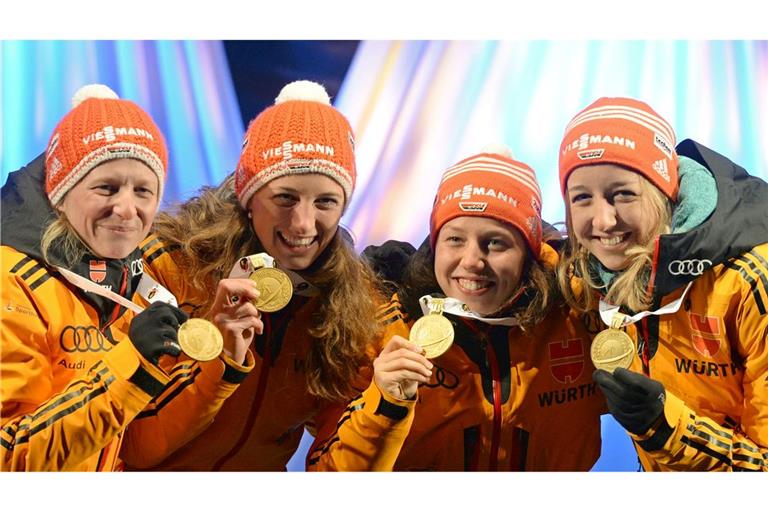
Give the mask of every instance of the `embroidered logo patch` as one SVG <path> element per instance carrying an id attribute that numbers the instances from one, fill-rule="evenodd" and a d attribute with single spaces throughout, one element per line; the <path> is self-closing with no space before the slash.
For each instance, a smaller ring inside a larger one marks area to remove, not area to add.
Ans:
<path id="1" fill-rule="evenodd" d="M 550 371 L 552 375 L 558 382 L 566 384 L 575 382 L 582 375 L 585 365 L 585 353 L 583 341 L 579 338 L 562 341 L 557 341 L 548 343 L 548 350 L 550 361 Z"/>

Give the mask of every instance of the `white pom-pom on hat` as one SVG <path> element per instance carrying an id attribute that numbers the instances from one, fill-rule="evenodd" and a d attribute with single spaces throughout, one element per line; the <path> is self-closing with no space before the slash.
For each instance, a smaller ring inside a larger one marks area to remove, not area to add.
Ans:
<path id="1" fill-rule="evenodd" d="M 119 99 L 119 96 L 112 89 L 105 85 L 101 84 L 90 84 L 82 87 L 72 96 L 72 108 L 77 107 L 82 102 L 90 98 L 115 99 Z"/>
<path id="2" fill-rule="evenodd" d="M 320 84 L 312 81 L 304 80 L 298 80 L 290 83 L 284 86 L 275 100 L 275 105 L 288 101 L 298 100 L 319 102 L 327 105 L 331 104 L 330 98 L 324 87 Z"/>
<path id="3" fill-rule="evenodd" d="M 507 145 L 502 143 L 495 142 L 485 145 L 481 151 L 481 153 L 496 154 L 515 160 L 511 149 Z"/>

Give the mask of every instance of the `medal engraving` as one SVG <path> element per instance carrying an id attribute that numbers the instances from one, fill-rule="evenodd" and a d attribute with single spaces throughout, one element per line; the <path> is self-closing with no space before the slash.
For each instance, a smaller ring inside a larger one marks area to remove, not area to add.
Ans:
<path id="1" fill-rule="evenodd" d="M 285 307 L 291 300 L 293 293 L 293 287 L 289 277 L 285 273 L 278 269 L 266 267 L 256 270 L 248 277 L 255 282 L 260 293 L 259 297 L 254 303 L 255 307 L 261 311 L 270 313 L 277 311 Z"/>
<path id="2" fill-rule="evenodd" d="M 634 345 L 632 339 L 623 331 L 613 328 L 609 328 L 597 334 L 592 343 L 590 354 L 595 367 L 612 373 L 615 368 L 629 368 L 634 356 Z"/>
<path id="3" fill-rule="evenodd" d="M 451 322 L 441 314 L 432 313 L 419 318 L 414 324 L 411 329 L 409 339 L 414 343 L 422 347 L 427 358 L 434 358 L 439 356 L 448 350 L 452 344 L 454 339 L 454 331 Z"/>
<path id="4" fill-rule="evenodd" d="M 200 361 L 206 361 L 214 359 L 219 356 L 223 348 L 223 338 L 217 327 L 212 323 L 206 320 L 198 318 L 192 318 L 183 323 L 178 330 L 178 342 L 183 352 L 193 359 Z"/>

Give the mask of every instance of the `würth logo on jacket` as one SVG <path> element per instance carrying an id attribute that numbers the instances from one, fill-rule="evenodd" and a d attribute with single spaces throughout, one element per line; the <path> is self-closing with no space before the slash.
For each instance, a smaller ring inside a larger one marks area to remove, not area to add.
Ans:
<path id="1" fill-rule="evenodd" d="M 724 329 L 720 318 L 701 315 L 689 312 L 688 316 L 691 328 L 690 335 L 691 345 L 697 353 L 706 359 L 701 360 L 687 358 L 682 354 L 674 359 L 677 373 L 697 375 L 709 378 L 738 378 L 743 371 L 743 367 L 726 352 L 720 350 L 724 343 Z"/>
<path id="2" fill-rule="evenodd" d="M 579 338 L 563 341 L 549 342 L 548 347 L 550 362 L 550 371 L 552 375 L 558 382 L 566 384 L 575 382 L 581 375 L 585 366 L 585 354 L 583 341 Z"/>
<path id="3" fill-rule="evenodd" d="M 90 260 L 89 273 L 90 280 L 96 283 L 100 283 L 103 282 L 107 275 L 107 270 L 106 261 L 102 260 Z"/>
<path id="4" fill-rule="evenodd" d="M 720 349 L 722 341 L 722 337 L 719 318 L 700 315 L 693 313 L 689 313 L 689 318 L 691 329 L 691 339 L 693 347 L 700 355 L 707 357 L 712 357 L 716 355 Z"/>

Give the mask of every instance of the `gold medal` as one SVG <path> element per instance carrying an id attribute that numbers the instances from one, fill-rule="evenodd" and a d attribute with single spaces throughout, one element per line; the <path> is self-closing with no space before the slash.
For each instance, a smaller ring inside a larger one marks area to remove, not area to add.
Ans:
<path id="1" fill-rule="evenodd" d="M 257 309 L 264 312 L 274 312 L 279 310 L 286 306 L 291 300 L 293 292 L 293 286 L 288 276 L 283 272 L 277 269 L 269 267 L 264 267 L 255 270 L 249 277 L 255 282 L 260 293 L 259 297 L 254 303 Z"/>
<path id="2" fill-rule="evenodd" d="M 409 337 L 410 341 L 418 345 L 424 349 L 426 358 L 434 358 L 439 356 L 446 352 L 452 344 L 454 339 L 454 330 L 450 321 L 442 315 L 442 301 L 436 300 L 433 304 L 436 308 L 429 314 L 421 317 L 412 326 Z"/>
<path id="3" fill-rule="evenodd" d="M 612 373 L 614 369 L 621 367 L 626 369 L 629 368 L 634 357 L 634 344 L 630 336 L 623 331 L 619 329 L 623 322 L 624 314 L 616 313 L 613 318 L 611 323 L 611 327 L 602 331 L 596 335 L 592 342 L 590 353 L 593 363 L 596 368 L 605 370 Z"/>
<path id="4" fill-rule="evenodd" d="M 192 318 L 183 323 L 179 328 L 178 333 L 178 341 L 181 348 L 189 357 L 198 361 L 206 361 L 214 359 L 219 356 L 223 348 L 223 338 L 217 327 L 209 321 L 199 318 Z"/>

